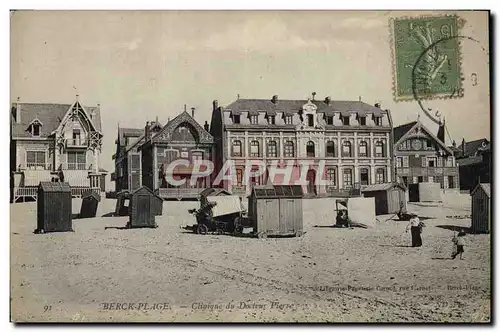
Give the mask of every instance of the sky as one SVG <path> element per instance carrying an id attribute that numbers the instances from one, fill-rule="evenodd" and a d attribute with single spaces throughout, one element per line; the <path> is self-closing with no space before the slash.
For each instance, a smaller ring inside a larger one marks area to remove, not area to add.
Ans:
<path id="1" fill-rule="evenodd" d="M 361 100 L 369 104 L 380 103 L 384 109 L 390 109 L 394 126 L 416 120 L 419 113 L 421 122 L 436 133 L 437 125 L 425 116 L 415 101 L 395 102 L 393 98 L 393 74 L 389 20 L 396 17 L 440 14 L 431 12 L 341 11 L 76 11 L 16 11 L 11 14 L 11 101 L 50 103 L 73 103 L 77 93 L 82 104 L 92 106 L 100 103 L 104 138 L 101 166 L 111 172 L 115 169 L 111 157 L 115 150 L 114 142 L 117 135 L 117 126 L 142 128 L 148 120 L 158 119 L 162 124 L 182 112 L 185 106 L 195 108 L 195 119 L 202 124 L 210 120 L 213 99 L 223 107 L 238 98 L 270 98 L 276 94 L 281 99 L 307 99 L 315 91 L 317 100 L 329 96 L 334 100 Z M 490 137 L 489 40 L 488 12 L 445 12 L 460 15 L 466 22 L 459 34 L 475 39 L 463 39 L 461 47 L 464 96 L 460 99 L 427 101 L 425 105 L 445 117 L 448 133 L 446 144 L 451 145 L 450 138 L 458 142 Z"/>

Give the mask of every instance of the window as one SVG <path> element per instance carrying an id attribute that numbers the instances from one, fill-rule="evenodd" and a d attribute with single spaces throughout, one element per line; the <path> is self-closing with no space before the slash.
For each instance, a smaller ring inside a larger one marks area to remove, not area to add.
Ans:
<path id="1" fill-rule="evenodd" d="M 256 115 L 251 115 L 250 118 L 250 123 L 253 124 L 257 124 L 258 122 L 258 116 Z"/>
<path id="2" fill-rule="evenodd" d="M 315 157 L 315 146 L 314 142 L 310 141 L 306 143 L 306 151 L 307 157 Z"/>
<path id="3" fill-rule="evenodd" d="M 267 144 L 267 156 L 270 157 L 277 157 L 277 142 L 275 141 L 269 141 Z"/>
<path id="4" fill-rule="evenodd" d="M 422 183 L 423 181 L 423 176 L 418 176 L 418 183 Z"/>
<path id="5" fill-rule="evenodd" d="M 73 141 L 73 145 L 77 145 L 76 146 L 80 145 L 81 141 L 81 134 L 79 129 L 73 129 L 72 137 Z M 128 146 L 128 141 L 127 144 Z"/>
<path id="6" fill-rule="evenodd" d="M 384 157 L 384 143 L 382 141 L 378 141 L 375 146 L 375 157 Z"/>
<path id="7" fill-rule="evenodd" d="M 428 178 L 428 182 L 431 183 L 435 182 L 434 181 L 434 177 L 433 176 L 429 176 Z"/>
<path id="8" fill-rule="evenodd" d="M 259 141 L 254 140 L 250 142 L 250 157 L 259 157 L 260 153 Z"/>
<path id="9" fill-rule="evenodd" d="M 311 114 L 307 114 L 307 120 L 308 126 L 313 127 L 314 125 L 314 116 Z"/>
<path id="10" fill-rule="evenodd" d="M 343 184 L 344 188 L 351 188 L 353 184 L 353 182 L 352 169 L 344 169 L 343 174 Z"/>
<path id="11" fill-rule="evenodd" d="M 243 184 L 243 169 L 239 168 L 237 168 L 236 171 L 236 177 L 237 185 L 240 186 Z"/>
<path id="12" fill-rule="evenodd" d="M 233 114 L 233 123 L 236 124 L 240 124 L 240 115 L 238 114 Z"/>
<path id="13" fill-rule="evenodd" d="M 446 167 L 453 167 L 453 156 L 448 156 L 446 159 Z"/>
<path id="14" fill-rule="evenodd" d="M 349 116 L 342 116 L 342 119 L 343 125 L 347 126 L 350 125 Z"/>
<path id="15" fill-rule="evenodd" d="M 363 185 L 368 185 L 369 183 L 369 172 L 367 168 L 361 168 L 360 171 L 360 184 Z"/>
<path id="16" fill-rule="evenodd" d="M 352 153 L 351 144 L 349 141 L 344 141 L 343 145 L 342 146 L 342 156 L 345 157 L 352 157 Z"/>
<path id="17" fill-rule="evenodd" d="M 286 115 L 284 116 L 285 124 L 290 125 L 292 124 L 292 116 L 290 115 Z"/>
<path id="18" fill-rule="evenodd" d="M 235 157 L 241 157 L 242 155 L 242 144 L 240 140 L 234 140 L 232 146 L 232 156 Z"/>
<path id="19" fill-rule="evenodd" d="M 326 145 L 326 157 L 335 157 L 335 142 L 333 141 L 328 141 Z"/>
<path id="20" fill-rule="evenodd" d="M 436 158 L 434 157 L 427 157 L 427 167 L 436 167 Z"/>
<path id="21" fill-rule="evenodd" d="M 402 168 L 403 166 L 403 157 L 396 157 L 396 167 L 398 168 Z"/>
<path id="22" fill-rule="evenodd" d="M 365 116 L 361 116 L 360 118 L 359 116 L 359 124 L 362 126 L 366 126 L 366 118 Z"/>
<path id="23" fill-rule="evenodd" d="M 374 117 L 374 122 L 376 126 L 381 126 L 382 124 L 382 117 Z"/>
<path id="24" fill-rule="evenodd" d="M 378 168 L 376 171 L 376 183 L 379 184 L 384 183 L 385 181 L 385 170 L 381 168 Z"/>
<path id="25" fill-rule="evenodd" d="M 328 168 L 326 172 L 326 174 L 327 180 L 330 186 L 336 187 L 336 169 L 334 168 Z"/>
<path id="26" fill-rule="evenodd" d="M 367 143 L 366 141 L 361 141 L 359 144 L 359 157 L 367 157 L 368 155 L 367 150 L 368 152 Z"/>
<path id="27" fill-rule="evenodd" d="M 41 128 L 42 125 L 41 124 L 36 118 L 31 124 L 28 129 L 33 136 L 40 136 Z"/>
<path id="28" fill-rule="evenodd" d="M 326 120 L 327 125 L 333 125 L 333 116 L 328 116 L 327 115 Z"/>
<path id="29" fill-rule="evenodd" d="M 409 167 L 409 156 L 403 156 L 403 167 Z"/>
<path id="30" fill-rule="evenodd" d="M 138 154 L 132 154 L 131 157 L 130 163 L 130 167 L 132 171 L 136 170 L 139 171 L 140 169 L 140 155 Z"/>
<path id="31" fill-rule="evenodd" d="M 68 160 L 68 169 L 71 170 L 85 170 L 86 168 L 86 152 L 81 152 L 77 151 L 79 152 L 68 152 L 67 156 Z"/>
<path id="32" fill-rule="evenodd" d="M 284 157 L 294 157 L 294 143 L 291 141 L 286 141 L 284 147 Z"/>
<path id="33" fill-rule="evenodd" d="M 201 151 L 195 151 L 191 153 L 191 159 L 192 161 L 199 160 L 203 160 L 203 152 Z"/>
<path id="34" fill-rule="evenodd" d="M 166 165 L 164 166 L 167 166 L 178 158 L 178 151 L 176 150 L 165 150 L 164 154 L 165 154 L 164 160 Z M 157 163 L 160 164 L 161 164 L 160 159 L 159 157 Z"/>
<path id="35" fill-rule="evenodd" d="M 26 154 L 26 158 L 27 168 L 36 169 L 45 169 L 47 168 L 46 161 L 46 155 L 45 151 L 27 151 Z"/>
<path id="36" fill-rule="evenodd" d="M 448 188 L 452 189 L 455 188 L 454 177 L 455 176 L 448 176 Z"/>

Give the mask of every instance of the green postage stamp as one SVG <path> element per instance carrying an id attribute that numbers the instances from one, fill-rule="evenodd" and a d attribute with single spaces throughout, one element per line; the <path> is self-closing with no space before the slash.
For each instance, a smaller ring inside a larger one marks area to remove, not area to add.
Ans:
<path id="1" fill-rule="evenodd" d="M 463 93 L 461 85 L 461 68 L 459 30 L 463 24 L 462 20 L 454 15 L 442 15 L 440 16 L 406 17 L 391 19 L 393 75 L 393 92 L 395 101 L 408 100 L 462 97 Z"/>

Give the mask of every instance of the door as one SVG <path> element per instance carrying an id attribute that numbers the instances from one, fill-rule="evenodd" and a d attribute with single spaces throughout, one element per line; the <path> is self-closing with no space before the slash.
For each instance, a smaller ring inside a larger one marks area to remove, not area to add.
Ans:
<path id="1" fill-rule="evenodd" d="M 316 191 L 316 185 L 315 183 L 316 175 L 315 171 L 311 169 L 312 170 L 308 170 L 306 178 L 308 184 L 307 187 L 307 191 L 309 195 L 311 195 L 316 196 L 317 192 Z"/>
<path id="2" fill-rule="evenodd" d="M 369 175 L 368 169 L 364 168 L 360 170 L 360 184 L 363 185 L 369 185 Z"/>
<path id="3" fill-rule="evenodd" d="M 149 221 L 151 213 L 151 203 L 150 196 L 148 195 L 138 195 L 137 200 L 136 214 L 137 218 L 137 224 L 141 225 L 145 225 L 149 224 Z"/>
<path id="4" fill-rule="evenodd" d="M 258 203 L 259 222 L 259 226 L 261 225 L 263 226 L 258 228 L 258 232 L 265 232 L 268 234 L 279 234 L 279 199 L 267 199 L 265 200 L 259 200 Z"/>
<path id="5" fill-rule="evenodd" d="M 295 221 L 297 216 L 295 214 L 295 203 L 293 199 L 280 199 L 280 204 L 279 211 L 280 209 L 279 224 L 279 228 L 280 234 L 295 233 Z"/>

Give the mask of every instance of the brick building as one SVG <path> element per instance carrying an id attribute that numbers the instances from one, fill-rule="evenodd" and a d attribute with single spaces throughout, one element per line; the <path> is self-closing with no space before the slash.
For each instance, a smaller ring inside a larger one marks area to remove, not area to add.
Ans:
<path id="1" fill-rule="evenodd" d="M 264 184 L 269 182 L 269 171 L 245 186 L 243 178 L 247 160 L 262 160 L 268 168 L 274 160 L 280 165 L 293 161 L 292 181 L 298 179 L 301 173 L 306 173 L 308 185 L 303 188 L 309 196 L 342 195 L 361 185 L 390 182 L 392 178 L 392 121 L 389 111 L 360 101 L 334 101 L 328 97 L 323 100 L 280 100 L 277 95 L 267 99 L 238 99 L 225 107 L 221 107 L 214 101 L 210 128 L 215 140 L 215 157 L 216 170 L 220 170 L 227 159 L 235 162 L 236 182 L 226 181 L 223 186 L 234 193 L 248 194 L 254 184 Z M 328 184 L 323 186 L 318 180 L 321 173 Z M 321 159 L 327 164 L 322 172 L 319 168 Z M 274 178 L 272 182 L 280 181 Z"/>

